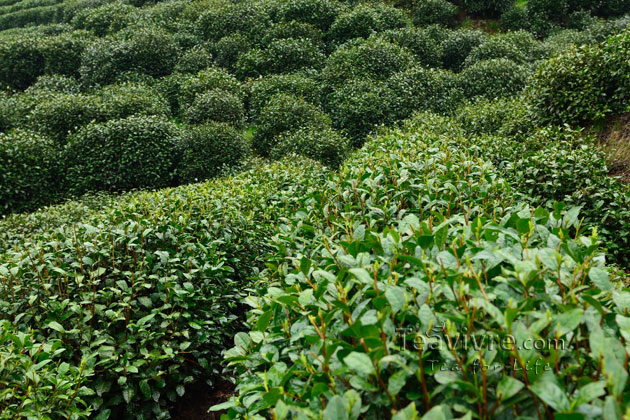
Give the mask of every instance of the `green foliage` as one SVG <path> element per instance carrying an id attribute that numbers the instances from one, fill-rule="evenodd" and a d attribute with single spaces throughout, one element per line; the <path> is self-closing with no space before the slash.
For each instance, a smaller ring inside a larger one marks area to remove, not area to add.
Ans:
<path id="1" fill-rule="evenodd" d="M 186 386 L 197 379 L 212 380 L 219 372 L 219 362 L 224 345 L 242 326 L 243 306 L 238 302 L 246 295 L 247 279 L 265 265 L 263 256 L 269 249 L 266 242 L 279 220 L 295 212 L 297 198 L 321 181 L 322 168 L 310 161 L 296 158 L 291 161 L 259 166 L 236 177 L 156 192 L 129 194 L 113 205 L 87 217 L 80 223 L 41 233 L 19 249 L 0 255 L 0 309 L 4 316 L 17 319 L 20 329 L 33 328 L 34 340 L 51 342 L 58 339 L 70 344 L 56 359 L 75 367 L 83 357 L 96 372 L 85 385 L 96 393 L 85 401 L 102 417 L 126 419 L 167 419 L 169 405 L 186 391 Z M 27 261 L 41 255 L 42 272 Z"/>
<path id="2" fill-rule="evenodd" d="M 214 44 L 214 49 L 217 65 L 232 69 L 236 63 L 240 55 L 252 48 L 253 44 L 246 36 L 240 33 L 236 33 L 222 38 Z"/>
<path id="3" fill-rule="evenodd" d="M 279 159 L 290 154 L 300 155 L 318 161 L 327 166 L 332 168 L 336 168 L 341 165 L 348 153 L 350 148 L 350 142 L 344 135 L 337 131 L 327 127 L 305 127 L 296 130 L 283 133 L 278 137 L 277 143 L 271 151 L 270 156 L 274 159 Z"/>
<path id="4" fill-rule="evenodd" d="M 250 39 L 255 40 L 262 38 L 263 34 L 271 24 L 271 20 L 268 12 L 262 4 L 252 1 L 247 0 L 242 2 L 234 3 L 229 3 L 219 6 L 212 7 L 200 16 L 196 24 L 198 30 L 206 40 L 213 41 L 217 41 L 226 36 L 233 35 L 239 32 Z"/>
<path id="5" fill-rule="evenodd" d="M 528 78 L 528 73 L 526 69 L 514 62 L 504 58 L 488 60 L 478 62 L 463 70 L 458 76 L 460 86 L 467 98 L 481 97 L 490 99 L 495 98 L 511 96 L 520 92 L 525 88 Z"/>
<path id="6" fill-rule="evenodd" d="M 86 49 L 81 60 L 80 72 L 82 81 L 88 86 L 108 84 L 114 82 L 121 73 L 128 72 L 136 72 L 155 77 L 163 76 L 171 73 L 178 60 L 180 50 L 170 34 L 163 30 L 149 26 L 142 26 L 138 27 L 130 27 L 98 42 L 91 45 Z"/>
<path id="7" fill-rule="evenodd" d="M 213 66 L 214 62 L 212 54 L 207 45 L 196 45 L 182 54 L 175 67 L 175 72 L 186 73 L 193 73 L 195 74 L 203 70 Z"/>
<path id="8" fill-rule="evenodd" d="M 61 93 L 79 93 L 80 89 L 80 85 L 76 79 L 72 77 L 56 74 L 51 75 L 43 75 L 37 78 L 37 80 L 26 90 L 31 92 L 35 91 L 44 90 Z"/>
<path id="9" fill-rule="evenodd" d="M 409 68 L 415 64 L 415 58 L 408 49 L 376 37 L 365 40 L 357 40 L 349 42 L 339 47 L 329 56 L 326 66 L 323 70 L 322 78 L 330 85 L 338 86 L 351 79 L 362 78 L 376 80 L 384 80 L 395 73 Z"/>
<path id="10" fill-rule="evenodd" d="M 341 2 L 334 0 L 294 0 L 292 1 L 280 1 L 275 7 L 274 14 L 278 20 L 285 22 L 292 21 L 298 21 L 311 24 L 323 31 L 327 31 L 337 17 L 345 8 Z"/>
<path id="11" fill-rule="evenodd" d="M 455 71 L 461 70 L 466 59 L 474 49 L 486 41 L 488 36 L 481 32 L 476 30 L 462 29 L 458 29 L 447 33 L 441 45 L 441 60 L 445 68 Z"/>
<path id="12" fill-rule="evenodd" d="M 33 210 L 42 205 L 52 201 L 57 197 L 60 172 L 58 167 L 59 163 L 59 157 L 51 140 L 29 131 L 17 129 L 6 133 L 0 133 L 0 204 L 0 214 Z"/>
<path id="13" fill-rule="evenodd" d="M 508 59 L 516 63 L 521 64 L 533 61 L 533 54 L 535 49 L 538 48 L 538 43 L 529 33 L 521 31 L 522 32 L 514 32 L 503 35 L 503 34 L 490 37 L 478 46 L 473 49 L 467 57 L 464 63 L 464 68 L 481 61 L 493 59 L 504 58 Z M 520 39 L 516 38 L 520 35 Z"/>
<path id="14" fill-rule="evenodd" d="M 467 12 L 484 16 L 497 17 L 514 5 L 514 0 L 462 0 L 463 7 Z"/>
<path id="15" fill-rule="evenodd" d="M 61 354 L 65 351 L 62 340 L 54 340 L 44 343 L 37 342 L 31 332 L 25 333 L 18 330 L 6 320 L 0 322 L 2 326 L 0 336 L 0 399 L 4 402 L 0 408 L 0 418 L 7 419 L 32 418 L 42 419 L 49 418 L 87 418 L 91 411 L 84 400 L 86 396 L 93 395 L 94 391 L 83 386 L 91 371 L 86 369 L 85 360 L 77 367 L 62 361 Z"/>
<path id="16" fill-rule="evenodd" d="M 191 128 L 182 133 L 179 146 L 182 151 L 182 158 L 179 165 L 178 174 L 180 181 L 185 183 L 198 182 L 222 174 L 225 170 L 236 167 L 243 162 L 246 152 L 246 143 L 243 133 L 230 125 L 223 123 L 212 122 L 207 124 Z"/>
<path id="17" fill-rule="evenodd" d="M 298 70 L 307 69 L 316 69 L 322 67 L 324 63 L 325 56 L 319 48 L 310 39 L 304 38 L 295 39 L 290 38 L 288 39 L 279 39 L 271 41 L 264 49 L 253 49 L 241 55 L 236 64 L 236 73 L 240 78 L 253 77 L 261 75 L 280 73 L 290 73 Z"/>
<path id="18" fill-rule="evenodd" d="M 439 43 L 434 40 L 428 30 L 413 28 L 414 27 L 385 31 L 377 36 L 391 43 L 393 43 L 405 48 L 412 52 L 415 58 L 418 63 L 427 67 L 432 67 L 437 68 L 442 66 L 441 55 L 441 49 Z"/>
<path id="19" fill-rule="evenodd" d="M 267 104 L 262 110 L 256 121 L 256 130 L 254 134 L 253 145 L 256 152 L 263 156 L 268 156 L 271 151 L 278 143 L 278 136 L 284 132 L 289 131 L 296 130 L 302 127 L 307 127 L 324 128 L 330 126 L 330 118 L 316 105 L 309 103 L 305 99 L 290 94 L 280 93 L 270 99 Z"/>
<path id="20" fill-rule="evenodd" d="M 341 14 L 335 19 L 328 32 L 328 38 L 333 44 L 338 45 L 348 40 L 355 38 L 368 38 L 373 32 L 380 32 L 391 29 L 403 28 L 409 25 L 409 19 L 404 12 L 388 5 L 379 2 L 377 3 L 363 3 L 358 5 L 351 10 Z"/>
<path id="21" fill-rule="evenodd" d="M 295 21 L 283 22 L 274 25 L 267 31 L 262 39 L 262 44 L 267 45 L 276 40 L 285 39 L 307 39 L 318 46 L 323 46 L 323 32 L 315 26 L 310 24 L 294 20 Z"/>
<path id="22" fill-rule="evenodd" d="M 529 112 L 527 103 L 523 97 L 518 97 L 514 98 L 503 98 L 496 100 L 486 100 L 471 104 L 466 104 L 460 107 L 453 113 L 454 119 L 458 122 L 468 135 L 475 136 L 489 134 L 503 136 L 517 136 L 520 134 L 526 134 L 533 131 L 535 124 Z"/>
<path id="23" fill-rule="evenodd" d="M 134 115 L 147 115 L 170 116 L 170 111 L 168 103 L 160 94 L 157 89 L 144 83 L 131 81 L 108 86 L 97 92 L 102 105 L 101 113 L 104 117 L 103 120 L 114 119 L 119 119 Z"/>
<path id="24" fill-rule="evenodd" d="M 422 26 L 423 25 L 438 24 L 446 26 L 454 26 L 457 14 L 457 6 L 446 0 L 416 0 L 413 6 L 412 15 L 414 24 Z"/>
<path id="25" fill-rule="evenodd" d="M 523 416 L 536 417 L 536 412 L 565 413 L 602 409 L 605 404 L 624 410 L 625 404 L 616 401 L 627 390 L 624 364 L 628 292 L 603 263 L 596 233 L 581 236 L 578 209 L 537 209 L 522 205 L 510 206 L 511 191 L 492 166 L 470 156 L 445 134 L 441 123 L 428 122 L 409 132 L 395 131 L 369 144 L 320 190 L 304 198 L 299 218 L 293 219 L 274 240 L 278 256 L 261 276 L 259 296 L 250 298 L 249 331 L 235 336 L 235 347 L 226 353 L 226 359 L 238 375 L 236 394 L 231 401 L 215 408 L 229 408 L 227 419 L 282 414 L 305 418 L 377 418 L 393 409 L 398 419 L 471 417 L 479 411 L 484 418 L 510 416 L 514 409 Z"/>
<path id="26" fill-rule="evenodd" d="M 539 121 L 543 123 L 583 123 L 600 120 L 608 115 L 628 111 L 627 106 L 630 96 L 630 34 L 626 33 L 611 38 L 603 44 L 569 49 L 569 51 L 543 63 L 534 76 L 528 95 Z"/>
<path id="27" fill-rule="evenodd" d="M 69 137 L 66 152 L 69 188 L 76 193 L 83 193 L 89 191 L 122 191 L 140 188 L 156 188 L 168 186 L 172 182 L 174 168 L 177 161 L 176 132 L 174 125 L 159 117 L 132 116 L 124 119 L 112 120 L 105 123 L 90 124 Z"/>
<path id="28" fill-rule="evenodd" d="M 184 116 L 187 122 L 195 124 L 203 123 L 209 121 L 229 123 L 235 126 L 240 127 L 244 124 L 245 114 L 243 103 L 239 97 L 229 92 L 219 88 L 217 88 L 201 94 L 197 96 L 191 106 L 184 111 Z"/>
<path id="29" fill-rule="evenodd" d="M 77 29 L 84 29 L 89 31 L 100 37 L 113 34 L 133 24 L 138 18 L 136 8 L 128 4 L 118 1 L 99 6 L 95 8 L 88 8 L 78 11 L 71 20 L 71 25 Z"/>
<path id="30" fill-rule="evenodd" d="M 293 74 L 289 74 L 271 75 L 254 80 L 249 87 L 249 111 L 252 119 L 256 120 L 261 111 L 266 105 L 272 97 L 280 93 L 287 93 L 303 98 L 308 102 L 315 104 L 319 104 L 321 89 L 318 80 L 305 74 L 297 73 Z"/>
<path id="31" fill-rule="evenodd" d="M 184 109 L 192 104 L 197 96 L 202 93 L 210 90 L 221 89 L 243 98 L 244 92 L 239 81 L 225 69 L 214 67 L 199 72 L 196 76 L 187 78 L 181 81 L 179 103 L 180 107 Z"/>

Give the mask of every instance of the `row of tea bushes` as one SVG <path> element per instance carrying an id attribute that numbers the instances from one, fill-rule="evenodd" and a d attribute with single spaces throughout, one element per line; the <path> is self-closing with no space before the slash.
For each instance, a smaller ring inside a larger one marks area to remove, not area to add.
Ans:
<path id="1" fill-rule="evenodd" d="M 302 209 L 274 238 L 275 258 L 261 275 L 257 294 L 248 298 L 250 330 L 235 335 L 235 347 L 226 353 L 226 360 L 237 373 L 236 396 L 213 409 L 228 409 L 227 418 L 316 418 L 345 419 L 372 418 L 412 419 L 491 418 L 517 414 L 528 418 L 562 416 L 620 419 L 626 408 L 628 374 L 626 370 L 630 297 L 616 273 L 607 268 L 597 233 L 582 226 L 578 209 L 558 205 L 550 211 L 517 203 L 517 196 L 494 166 L 470 155 L 460 130 L 447 120 L 426 115 L 412 130 L 394 130 L 370 142 L 319 190 L 301 199 Z"/>
<path id="2" fill-rule="evenodd" d="M 4 318 L 11 321 L 16 331 L 31 331 L 31 341 L 55 343 L 55 360 L 67 367 L 64 372 L 73 375 L 81 360 L 85 360 L 85 369 L 94 373 L 81 384 L 93 392 L 82 392 L 82 398 L 99 418 L 168 419 L 169 404 L 184 393 L 187 385 L 198 380 L 210 380 L 218 373 L 221 351 L 236 332 L 241 330 L 243 308 L 239 301 L 247 294 L 248 279 L 264 266 L 264 256 L 269 250 L 267 243 L 275 228 L 299 209 L 298 198 L 319 185 L 325 173 L 321 166 L 311 161 L 293 157 L 285 161 L 260 165 L 239 175 L 215 181 L 153 192 L 128 194 L 113 203 L 101 203 L 102 208 L 73 215 L 61 215 L 68 223 L 58 228 L 44 222 L 38 231 L 25 236 L 20 246 L 0 253 L 0 309 Z M 60 388 L 58 399 L 53 393 L 45 403 L 47 407 L 64 406 L 68 400 Z M 0 369 L 0 392 L 15 381 L 10 372 Z M 17 416 L 17 408 L 9 406 L 8 413 Z"/>

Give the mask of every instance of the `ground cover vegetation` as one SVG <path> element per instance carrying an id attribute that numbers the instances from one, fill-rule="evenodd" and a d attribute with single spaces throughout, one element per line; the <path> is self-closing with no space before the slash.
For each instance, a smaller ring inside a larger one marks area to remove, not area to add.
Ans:
<path id="1" fill-rule="evenodd" d="M 614 420 L 630 415 L 628 373 L 630 329 L 630 192 L 613 167 L 630 154 L 626 125 L 630 99 L 630 4 L 626 0 L 498 1 L 203 0 L 189 1 L 0 0 L 0 351 L 0 418 L 168 419 L 174 404 L 202 381 L 211 387 L 226 379 L 236 384 L 232 397 L 211 409 L 229 419 L 597 419 Z M 615 132 L 614 152 L 602 140 Z"/>

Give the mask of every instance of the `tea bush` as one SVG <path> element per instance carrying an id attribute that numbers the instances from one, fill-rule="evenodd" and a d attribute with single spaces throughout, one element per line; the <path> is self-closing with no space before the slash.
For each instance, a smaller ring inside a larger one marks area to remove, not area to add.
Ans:
<path id="1" fill-rule="evenodd" d="M 279 417 L 330 418 L 391 417 L 397 419 L 472 417 L 473 413 L 488 417 L 510 415 L 513 410 L 535 418 L 537 412 L 572 413 L 582 410 L 625 410 L 617 398 L 627 391 L 627 374 L 622 367 L 627 353 L 623 345 L 628 292 L 607 269 L 598 249 L 597 233 L 580 234 L 578 209 L 545 210 L 510 204 L 511 191 L 492 166 L 470 157 L 424 126 L 424 131 L 394 132 L 372 143 L 330 180 L 327 188 L 305 197 L 301 217 L 292 221 L 276 239 L 277 257 L 263 274 L 258 297 L 250 297 L 249 332 L 238 333 L 225 359 L 238 373 L 236 396 L 214 409 L 229 409 L 227 418 L 274 414 Z M 606 322 L 605 304 L 614 315 Z M 497 344 L 509 336 L 507 345 Z"/>
<path id="2" fill-rule="evenodd" d="M 31 131 L 17 129 L 6 133 L 0 133 L 0 214 L 33 210 L 54 200 L 58 191 L 59 178 L 61 174 L 59 170 L 59 156 L 51 140 Z"/>
<path id="3" fill-rule="evenodd" d="M 488 99 L 510 96 L 514 95 L 520 92 L 525 88 L 529 75 L 526 69 L 509 59 L 502 58 L 497 59 L 481 61 L 470 66 L 463 70 L 459 75 L 459 82 L 465 96 L 469 98 L 477 97 L 490 98 Z"/>
<path id="4" fill-rule="evenodd" d="M 565 53 L 543 63 L 533 77 L 529 97 L 538 118 L 542 123 L 582 123 L 600 120 L 608 115 L 627 111 L 627 106 L 630 95 L 630 83 L 628 59 L 630 55 L 630 36 L 627 32 L 611 38 L 601 45 L 585 46 L 570 49 Z"/>
<path id="5" fill-rule="evenodd" d="M 243 306 L 238 301 L 245 296 L 249 277 L 264 265 L 263 255 L 269 250 L 266 242 L 278 221 L 296 211 L 297 198 L 319 183 L 322 177 L 322 168 L 311 161 L 293 158 L 291 162 L 262 165 L 235 177 L 155 192 L 135 193 L 75 224 L 44 232 L 16 250 L 0 255 L 0 309 L 8 318 L 16 318 L 20 328 L 33 328 L 34 340 L 62 340 L 68 344 L 58 360 L 75 367 L 83 357 L 95 372 L 84 385 L 96 393 L 84 399 L 101 418 L 166 419 L 170 405 L 195 380 L 213 379 L 218 372 L 221 350 L 241 326 Z M 44 272 L 27 262 L 41 252 Z"/>
<path id="6" fill-rule="evenodd" d="M 197 182 L 220 175 L 227 169 L 236 167 L 243 162 L 247 150 L 245 138 L 241 131 L 225 123 L 210 122 L 210 123 L 191 128 L 182 133 L 179 144 L 183 154 L 177 171 L 180 182 L 186 183 Z"/>
<path id="7" fill-rule="evenodd" d="M 386 41 L 377 37 L 373 37 L 365 41 L 361 40 L 346 43 L 337 49 L 330 55 L 322 72 L 322 76 L 326 83 L 334 86 L 338 86 L 349 80 L 357 78 L 364 78 L 376 80 L 383 80 L 395 73 L 410 68 L 415 62 L 414 57 L 408 49 Z"/>
<path id="8" fill-rule="evenodd" d="M 209 121 L 229 123 L 235 126 L 240 127 L 244 124 L 245 114 L 243 103 L 239 97 L 224 90 L 217 88 L 198 95 L 195 99 L 191 106 L 184 111 L 184 116 L 187 122 L 197 124 L 203 123 Z"/>
<path id="9" fill-rule="evenodd" d="M 194 47 L 184 52 L 177 62 L 174 71 L 182 73 L 191 73 L 195 74 L 214 65 L 214 58 L 207 45 L 195 45 Z"/>
<path id="10" fill-rule="evenodd" d="M 269 74 L 282 73 L 289 73 L 303 69 L 316 69 L 322 67 L 324 63 L 325 56 L 315 44 L 309 39 L 303 38 L 295 39 L 291 38 L 271 41 L 264 50 L 254 49 L 242 54 L 239 58 L 236 64 L 236 73 L 240 78 L 253 77 Z"/>
<path id="11" fill-rule="evenodd" d="M 412 13 L 412 18 L 415 25 L 424 26 L 422 25 L 438 24 L 446 26 L 454 26 L 457 14 L 457 6 L 446 0 L 418 0 L 414 2 Z"/>
<path id="12" fill-rule="evenodd" d="M 78 11 L 71 20 L 71 24 L 74 28 L 87 30 L 100 37 L 113 34 L 133 24 L 138 18 L 137 10 L 134 6 L 118 1 L 99 6 L 95 8 L 88 8 Z"/>
<path id="13" fill-rule="evenodd" d="M 270 99 L 266 106 L 261 111 L 256 122 L 256 129 L 253 140 L 253 146 L 256 152 L 263 156 L 268 156 L 271 151 L 278 142 L 278 136 L 284 132 L 298 129 L 302 127 L 308 126 L 321 128 L 330 126 L 330 117 L 317 106 L 308 102 L 304 99 L 290 94 L 280 93 Z"/>
<path id="14" fill-rule="evenodd" d="M 344 135 L 337 131 L 327 127 L 306 127 L 283 133 L 278 137 L 277 143 L 271 151 L 270 156 L 274 159 L 279 159 L 290 154 L 300 155 L 318 161 L 327 166 L 333 168 L 337 168 L 343 162 L 350 150 L 350 142 Z"/>
<path id="15" fill-rule="evenodd" d="M 365 3 L 357 5 L 351 10 L 341 14 L 335 19 L 328 32 L 328 38 L 332 44 L 338 45 L 348 40 L 356 38 L 368 38 L 373 32 L 380 32 L 391 29 L 403 28 L 409 25 L 409 19 L 404 12 L 393 7 L 379 2 L 380 3 Z"/>
<path id="16" fill-rule="evenodd" d="M 487 40 L 488 36 L 481 32 L 476 30 L 462 29 L 458 29 L 447 33 L 441 44 L 441 60 L 445 68 L 455 71 L 461 70 L 465 61 L 472 51 Z"/>
<path id="17" fill-rule="evenodd" d="M 253 43 L 245 35 L 238 33 L 221 38 L 214 46 L 214 51 L 216 58 L 217 65 L 230 69 L 232 69 L 238 60 L 238 57 L 244 52 L 248 51 L 253 47 Z"/>
<path id="18" fill-rule="evenodd" d="M 19 331 L 6 320 L 1 322 L 2 328 L 0 335 L 0 358 L 3 362 L 0 366 L 0 397 L 3 403 L 0 409 L 0 418 L 10 419 L 23 418 L 87 418 L 92 409 L 85 403 L 84 398 L 93 394 L 92 390 L 84 386 L 86 379 L 91 373 L 83 361 L 79 367 L 62 362 L 60 355 L 65 351 L 62 340 L 55 340 L 45 343 L 40 343 L 34 340 L 33 333 Z"/>
<path id="19" fill-rule="evenodd" d="M 271 75 L 256 79 L 249 86 L 249 112 L 252 119 L 256 120 L 261 111 L 272 97 L 280 93 L 285 93 L 304 98 L 307 102 L 318 104 L 320 101 L 321 88 L 318 80 L 306 74 L 296 73 L 294 74 L 289 74 Z"/>
<path id="20" fill-rule="evenodd" d="M 155 77 L 165 76 L 171 73 L 179 58 L 180 50 L 170 34 L 163 30 L 153 27 L 141 26 L 139 27 L 131 27 L 119 32 L 113 36 L 91 45 L 86 49 L 81 60 L 81 66 L 79 70 L 83 82 L 87 85 L 104 85 L 114 82 L 121 72 L 136 72 Z"/>
<path id="21" fill-rule="evenodd" d="M 277 19 L 283 22 L 296 21 L 304 22 L 315 26 L 323 31 L 327 31 L 337 17 L 345 8 L 344 4 L 336 0 L 297 0 L 293 1 L 286 1 L 280 2 L 276 5 L 273 13 Z"/>
<path id="22" fill-rule="evenodd" d="M 155 115 L 168 117 L 171 113 L 168 103 L 155 88 L 144 83 L 140 82 L 124 82 L 104 87 L 98 92 L 98 96 L 102 104 L 101 114 L 104 115 L 104 119 L 119 119 L 134 115 Z"/>
<path id="23" fill-rule="evenodd" d="M 226 70 L 221 68 L 213 67 L 199 72 L 196 76 L 182 80 L 180 88 L 179 107 L 185 108 L 193 103 L 197 95 L 210 90 L 217 89 L 222 89 L 232 94 L 242 98 L 245 92 L 239 81 L 231 74 Z"/>
<path id="24" fill-rule="evenodd" d="M 481 61 L 494 59 L 505 58 L 519 64 L 523 64 L 531 61 L 531 57 L 528 51 L 525 50 L 505 36 L 498 35 L 489 38 L 484 42 L 472 50 L 464 62 L 464 67 L 468 67 Z"/>
<path id="25" fill-rule="evenodd" d="M 27 92 L 33 92 L 41 90 L 45 90 L 53 92 L 72 94 L 80 93 L 80 85 L 76 79 L 72 77 L 56 74 L 52 75 L 45 75 L 38 77 L 36 81 L 27 89 Z"/>
<path id="26" fill-rule="evenodd" d="M 430 33 L 426 30 L 414 28 L 402 28 L 404 29 L 388 30 L 378 36 L 388 42 L 396 44 L 407 49 L 414 54 L 415 59 L 418 63 L 427 67 L 433 67 L 437 68 L 442 66 L 441 55 L 441 49 L 439 43 L 432 38 Z"/>
<path id="27" fill-rule="evenodd" d="M 261 39 L 266 30 L 271 24 L 271 20 L 268 12 L 262 3 L 247 1 L 236 3 L 227 3 L 224 5 L 212 7 L 199 17 L 196 24 L 198 30 L 207 41 L 217 41 L 224 37 L 240 33 L 253 40 Z"/>
<path id="28" fill-rule="evenodd" d="M 69 137 L 66 152 L 68 168 L 67 178 L 72 192 L 81 193 L 89 191 L 121 191 L 139 188 L 156 188 L 168 186 L 173 180 L 173 172 L 177 161 L 176 128 L 162 117 L 152 116 L 134 116 L 126 118 L 88 125 Z"/>
<path id="29" fill-rule="evenodd" d="M 462 0 L 463 7 L 467 12 L 484 16 L 499 17 L 504 12 L 511 8 L 514 4 L 514 0 Z"/>
<path id="30" fill-rule="evenodd" d="M 323 47 L 323 32 L 313 25 L 295 20 L 295 21 L 284 22 L 273 25 L 265 34 L 262 40 L 263 45 L 267 45 L 276 40 L 287 39 L 307 39 L 319 47 Z"/>

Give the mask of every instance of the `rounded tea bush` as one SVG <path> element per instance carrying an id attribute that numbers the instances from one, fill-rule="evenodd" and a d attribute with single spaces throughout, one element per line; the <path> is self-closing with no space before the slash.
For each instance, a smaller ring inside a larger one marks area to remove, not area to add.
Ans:
<path id="1" fill-rule="evenodd" d="M 255 77 L 261 75 L 283 73 L 289 73 L 297 70 L 314 68 L 315 69 L 322 67 L 325 61 L 325 56 L 321 50 L 310 40 L 305 38 L 295 39 L 291 38 L 289 39 L 280 39 L 272 41 L 264 50 L 253 49 L 241 55 L 236 64 L 236 75 L 242 78 Z"/>
<path id="2" fill-rule="evenodd" d="M 239 81 L 231 74 L 227 70 L 216 67 L 200 71 L 197 75 L 182 80 L 181 84 L 179 102 L 180 107 L 184 109 L 191 105 L 199 94 L 214 89 L 222 89 L 241 98 L 244 98 L 244 90 Z"/>
<path id="3" fill-rule="evenodd" d="M 323 46 L 323 32 L 311 24 L 298 21 L 290 21 L 288 22 L 284 22 L 273 25 L 265 34 L 262 40 L 263 45 L 267 45 L 276 40 L 287 39 L 307 39 L 314 44 L 318 46 Z"/>
<path id="4" fill-rule="evenodd" d="M 445 68 L 455 71 L 458 71 L 462 69 L 465 61 L 472 51 L 487 40 L 489 36 L 478 30 L 458 29 L 447 33 L 441 45 L 441 60 Z"/>
<path id="5" fill-rule="evenodd" d="M 213 49 L 217 65 L 223 67 L 230 69 L 233 69 L 239 57 L 242 53 L 250 50 L 253 46 L 252 41 L 246 36 L 240 33 L 229 35 L 222 38 L 216 42 Z"/>
<path id="6" fill-rule="evenodd" d="M 253 145 L 256 152 L 263 156 L 268 156 L 277 143 L 278 139 L 277 136 L 284 132 L 298 129 L 305 126 L 324 127 L 330 126 L 330 119 L 318 106 L 308 102 L 303 98 L 288 94 L 281 93 L 273 97 L 262 110 L 256 122 L 257 129 L 254 134 Z"/>
<path id="7" fill-rule="evenodd" d="M 122 191 L 140 188 L 158 188 L 167 186 L 173 181 L 173 172 L 177 159 L 177 131 L 175 125 L 161 117 L 153 116 L 134 116 L 123 119 L 111 120 L 105 123 L 90 124 L 68 138 L 68 146 L 65 151 L 68 164 L 68 180 L 71 190 L 76 193 L 83 193 L 87 191 Z"/>
<path id="8" fill-rule="evenodd" d="M 98 92 L 102 105 L 102 113 L 106 119 L 119 119 L 134 115 L 156 115 L 171 116 L 170 108 L 166 99 L 161 95 L 157 89 L 142 82 L 124 82 L 117 84 L 107 86 Z"/>
<path id="9" fill-rule="evenodd" d="M 59 157 L 53 142 L 49 139 L 31 131 L 18 129 L 5 133 L 0 133 L 0 214 L 35 210 L 39 206 L 53 202 L 59 189 L 59 184 L 61 172 L 59 166 Z"/>
<path id="10" fill-rule="evenodd" d="M 357 5 L 354 9 L 339 15 L 330 28 L 328 32 L 328 39 L 334 44 L 338 45 L 348 40 L 355 38 L 368 38 L 373 32 L 381 32 L 390 29 L 404 28 L 410 24 L 409 19 L 403 11 L 379 2 L 380 3 L 366 3 Z"/>
<path id="11" fill-rule="evenodd" d="M 505 12 L 501 15 L 500 24 L 501 30 L 507 31 L 528 30 L 530 26 L 529 14 L 526 7 L 518 6 L 514 6 Z"/>
<path id="12" fill-rule="evenodd" d="M 480 45 L 473 49 L 464 62 L 464 67 L 468 67 L 481 61 L 493 59 L 504 58 L 508 59 L 519 64 L 523 64 L 529 60 L 528 52 L 515 43 L 503 36 L 499 35 L 490 37 Z"/>
<path id="13" fill-rule="evenodd" d="M 415 58 L 418 63 L 427 67 L 441 67 L 441 51 L 439 43 L 434 40 L 429 31 L 412 27 L 385 31 L 377 36 L 391 43 L 393 43 L 405 48 L 412 52 Z"/>
<path id="14" fill-rule="evenodd" d="M 294 0 L 292 1 L 284 1 L 280 2 L 275 6 L 274 15 L 280 21 L 298 21 L 307 23 L 315 26 L 323 31 L 327 31 L 337 17 L 345 8 L 341 2 L 334 0 Z"/>
<path id="15" fill-rule="evenodd" d="M 282 134 L 278 138 L 277 143 L 273 148 L 270 155 L 273 159 L 279 159 L 287 155 L 294 154 L 303 156 L 318 161 L 327 166 L 333 168 L 337 168 L 343 161 L 347 155 L 350 149 L 350 144 L 348 139 L 338 131 L 328 127 L 305 127 L 293 131 L 289 131 Z"/>
<path id="16" fill-rule="evenodd" d="M 395 73 L 407 69 L 415 64 L 414 56 L 408 49 L 376 37 L 365 40 L 356 40 L 342 45 L 329 56 L 326 66 L 323 70 L 322 76 L 326 83 L 333 86 L 338 86 L 348 80 L 358 78 L 368 78 L 376 80 L 383 80 Z"/>
<path id="17" fill-rule="evenodd" d="M 213 56 L 207 45 L 196 45 L 183 53 L 177 63 L 174 70 L 181 73 L 192 73 L 196 74 L 200 71 L 213 66 L 214 62 Z"/>
<path id="18" fill-rule="evenodd" d="M 262 110 L 267 104 L 271 98 L 280 93 L 286 93 L 301 97 L 307 101 L 314 104 L 318 104 L 320 100 L 320 88 L 319 81 L 312 77 L 298 73 L 286 74 L 271 75 L 254 80 L 249 87 L 249 112 L 251 117 L 255 120 Z"/>
<path id="19" fill-rule="evenodd" d="M 504 12 L 511 8 L 514 4 L 516 0 L 462 0 L 462 5 L 465 10 L 470 13 L 490 17 L 499 17 Z M 548 0 L 552 2 L 556 0 Z"/>
<path id="20" fill-rule="evenodd" d="M 513 61 L 503 58 L 490 60 L 480 61 L 467 68 L 458 75 L 459 84 L 467 98 L 482 97 L 489 99 L 511 96 L 520 92 L 524 89 L 528 79 L 528 72 L 522 67 Z"/>
<path id="21" fill-rule="evenodd" d="M 63 93 L 79 93 L 80 89 L 79 82 L 74 77 L 57 74 L 53 74 L 51 75 L 43 75 L 37 78 L 34 84 L 30 86 L 26 91 L 30 93 L 43 90 L 52 92 Z"/>
<path id="22" fill-rule="evenodd" d="M 92 44 L 85 51 L 81 60 L 80 74 L 83 82 L 88 85 L 103 85 L 114 82 L 122 72 L 135 72 L 155 77 L 160 77 L 170 74 L 176 64 L 180 54 L 180 48 L 174 41 L 171 35 L 164 30 L 154 27 L 140 26 L 142 27 L 132 27 L 120 32 L 114 36 Z"/>
<path id="23" fill-rule="evenodd" d="M 131 5 L 118 1 L 111 3 L 102 5 L 95 8 L 88 8 L 78 11 L 71 20 L 71 25 L 77 29 L 84 29 L 89 31 L 100 37 L 113 34 L 125 28 L 137 20 L 138 9 Z"/>
<path id="24" fill-rule="evenodd" d="M 412 17 L 414 24 L 422 26 L 426 25 L 437 24 L 445 26 L 452 26 L 455 24 L 457 13 L 457 6 L 446 0 L 417 0 L 413 6 L 412 13 Z"/>
<path id="25" fill-rule="evenodd" d="M 198 95 L 191 106 L 184 111 L 184 116 L 187 122 L 195 124 L 199 124 L 210 121 L 229 123 L 240 128 L 244 124 L 245 112 L 243 103 L 239 97 L 229 92 L 219 88 L 217 88 Z"/>
<path id="26" fill-rule="evenodd" d="M 252 40 L 256 40 L 261 39 L 266 30 L 271 24 L 271 19 L 268 12 L 262 4 L 249 1 L 245 2 L 231 3 L 218 7 L 213 7 L 200 16 L 196 23 L 197 28 L 206 40 L 213 41 L 217 41 L 226 36 L 240 33 Z"/>
<path id="27" fill-rule="evenodd" d="M 178 166 L 177 173 L 180 182 L 187 183 L 197 182 L 220 175 L 224 170 L 235 167 L 242 163 L 247 151 L 246 139 L 241 131 L 228 124 L 217 122 L 210 122 L 203 125 L 187 128 L 180 137 L 179 144 L 181 151 L 181 160 Z"/>

